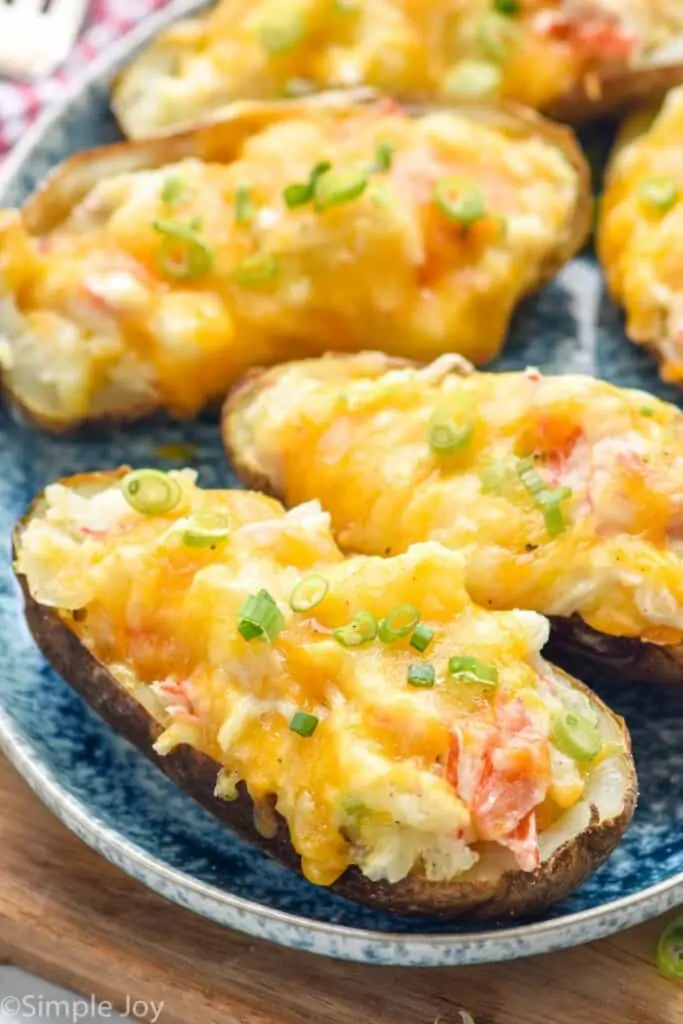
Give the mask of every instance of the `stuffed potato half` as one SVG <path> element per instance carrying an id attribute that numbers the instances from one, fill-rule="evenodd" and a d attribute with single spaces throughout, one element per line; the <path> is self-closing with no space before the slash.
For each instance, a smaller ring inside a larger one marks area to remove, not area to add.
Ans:
<path id="1" fill-rule="evenodd" d="M 397 558 L 343 558 L 329 531 L 329 517 L 313 502 L 286 513 L 273 499 L 249 492 L 202 491 L 190 470 L 167 475 L 146 470 L 77 476 L 48 487 L 15 532 L 16 570 L 24 590 L 28 622 L 36 640 L 55 667 L 107 720 L 220 819 L 317 884 L 327 885 L 360 902 L 402 912 L 490 917 L 534 911 L 566 895 L 611 852 L 633 813 L 637 785 L 625 726 L 588 689 L 541 658 L 548 622 L 532 612 L 489 612 L 473 605 L 464 587 L 461 556 L 434 543 L 416 545 Z"/>
<path id="2" fill-rule="evenodd" d="M 683 678 L 683 525 L 680 482 L 683 471 L 683 417 L 677 409 L 643 392 L 626 390 L 592 378 L 572 376 L 545 377 L 536 370 L 502 374 L 476 373 L 448 355 L 421 369 L 373 352 L 349 357 L 334 355 L 252 374 L 230 397 L 224 412 L 224 439 L 231 459 L 242 476 L 292 504 L 316 496 L 331 513 L 334 532 L 343 549 L 375 554 L 393 554 L 418 541 L 435 540 L 461 551 L 467 559 L 466 584 L 474 600 L 490 608 L 531 608 L 551 617 L 557 653 L 615 667 L 635 680 L 671 680 L 680 684 Z"/>
<path id="3" fill-rule="evenodd" d="M 683 287 L 679 268 L 683 259 L 683 87 L 671 90 L 659 111 L 638 114 L 625 124 L 607 170 L 598 234 L 598 251 L 612 296 L 625 309 L 628 336 L 634 343 L 647 346 L 659 361 L 662 379 L 680 387 L 683 383 Z"/>
<path id="4" fill-rule="evenodd" d="M 323 351 L 332 346 L 358 351 L 381 336 L 391 352 L 427 358 L 453 347 L 480 363 L 494 356 L 503 342 L 514 306 L 569 259 L 585 238 L 588 197 L 584 162 L 570 133 L 532 115 L 477 106 L 409 111 L 389 101 L 360 103 L 343 96 L 286 105 L 245 105 L 225 122 L 169 139 L 104 148 L 68 159 L 22 209 L 0 214 L 0 367 L 6 388 L 21 407 L 47 428 L 66 429 L 86 420 L 133 418 L 158 407 L 188 417 L 216 398 L 249 366 Z"/>
<path id="5" fill-rule="evenodd" d="M 207 119 L 226 104 L 244 97 L 270 98 L 367 84 L 397 95 L 416 94 L 445 98 L 506 98 L 577 120 L 608 110 L 620 104 L 656 94 L 683 79 L 683 10 L 678 0 L 400 0 L 223 0 L 211 12 L 177 23 L 158 37 L 120 76 L 113 90 L 113 108 L 128 137 L 148 136 Z"/>

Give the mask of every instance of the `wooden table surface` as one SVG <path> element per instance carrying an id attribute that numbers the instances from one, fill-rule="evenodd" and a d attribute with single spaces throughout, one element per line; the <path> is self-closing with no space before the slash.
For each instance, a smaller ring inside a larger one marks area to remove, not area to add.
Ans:
<path id="1" fill-rule="evenodd" d="M 43 807 L 4 758 L 0 757 L 0 960 L 11 962 L 87 996 L 94 995 L 125 1011 L 128 999 L 164 1003 L 161 1024 L 461 1024 L 460 1010 L 467 1010 L 478 1024 L 683 1024 L 683 984 L 662 979 L 654 966 L 654 945 L 666 918 L 594 944 L 556 954 L 489 966 L 441 969 L 408 969 L 354 965 L 290 951 L 224 929 L 165 901 L 119 871 L 82 844 Z"/>

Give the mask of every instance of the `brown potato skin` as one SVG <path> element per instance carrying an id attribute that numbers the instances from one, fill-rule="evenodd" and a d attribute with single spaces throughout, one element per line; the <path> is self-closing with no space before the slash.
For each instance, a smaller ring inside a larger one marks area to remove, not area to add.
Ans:
<path id="1" fill-rule="evenodd" d="M 472 920 L 491 920 L 537 913 L 568 896 L 608 857 L 620 840 L 633 815 L 637 796 L 637 783 L 627 730 L 620 720 L 630 772 L 621 813 L 613 819 L 594 823 L 572 841 L 564 844 L 536 872 L 525 872 L 515 868 L 493 877 L 434 884 L 419 876 L 411 876 L 398 883 L 373 882 L 352 866 L 330 887 L 337 893 L 363 905 L 399 914 L 427 916 L 444 921 L 465 916 Z M 24 596 L 26 620 L 36 643 L 59 675 L 92 707 L 109 726 L 134 745 L 163 772 L 222 823 L 290 869 L 300 872 L 300 858 L 291 844 L 285 819 L 276 814 L 277 834 L 270 840 L 260 835 L 254 824 L 254 806 L 242 783 L 237 801 L 227 802 L 213 795 L 220 764 L 185 744 L 161 758 L 152 748 L 163 729 L 66 626 L 55 609 L 40 605 L 31 596 L 25 577 L 17 576 Z M 98 479 L 104 486 L 127 471 L 123 468 L 112 473 L 86 474 L 61 481 L 67 484 Z M 40 497 L 15 529 L 12 546 L 16 557 L 23 528 L 40 505 Z M 589 694 L 597 705 L 605 707 L 593 693 Z"/>
<path id="2" fill-rule="evenodd" d="M 683 685 L 683 645 L 659 645 L 633 637 L 611 636 L 597 632 L 576 615 L 566 618 L 551 616 L 552 631 L 547 653 L 550 659 L 572 672 L 593 671 L 608 668 L 618 671 L 619 677 L 636 682 L 649 682 Z M 242 428 L 242 414 L 280 368 L 254 368 L 232 389 L 224 406 L 222 417 L 222 437 L 227 456 L 240 479 L 248 486 L 260 490 L 284 502 L 284 497 L 257 458 L 250 452 L 249 441 Z M 418 364 L 409 361 L 386 357 L 385 370 Z M 353 358 L 345 354 L 336 354 L 337 359 Z M 456 373 L 469 372 L 464 364 Z"/>
<path id="3" fill-rule="evenodd" d="M 559 98 L 544 111 L 548 116 L 573 124 L 579 124 L 601 117 L 621 112 L 633 106 L 652 103 L 662 98 L 669 89 L 683 82 L 683 63 L 634 70 L 585 78 L 570 91 Z"/>

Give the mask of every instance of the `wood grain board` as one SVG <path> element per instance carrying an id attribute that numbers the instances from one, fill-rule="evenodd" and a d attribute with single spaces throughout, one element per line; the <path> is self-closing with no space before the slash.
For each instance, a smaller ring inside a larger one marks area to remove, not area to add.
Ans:
<path id="1" fill-rule="evenodd" d="M 165 901 L 119 871 L 82 844 L 44 808 L 4 758 L 0 758 L 0 959 L 26 968 L 88 997 L 94 995 L 125 1011 L 128 999 L 165 1004 L 159 1024 L 416 1024 L 461 1024 L 460 1010 L 467 1010 L 478 1024 L 683 1024 L 683 985 L 660 978 L 654 965 L 654 946 L 665 918 L 595 944 L 557 954 L 490 966 L 442 969 L 406 969 L 353 965 L 278 948 L 219 927 Z"/>

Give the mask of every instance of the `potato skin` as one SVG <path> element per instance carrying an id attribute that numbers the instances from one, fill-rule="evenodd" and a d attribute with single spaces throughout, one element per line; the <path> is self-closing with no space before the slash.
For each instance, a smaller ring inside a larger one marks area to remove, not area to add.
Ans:
<path id="1" fill-rule="evenodd" d="M 662 98 L 669 89 L 683 82 L 683 63 L 665 66 L 639 69 L 585 79 L 577 84 L 572 90 L 560 97 L 544 111 L 549 116 L 573 124 L 578 124 L 623 111 L 633 106 L 652 103 Z"/>
<path id="2" fill-rule="evenodd" d="M 448 920 L 465 916 L 472 920 L 492 920 L 536 913 L 568 896 L 612 853 L 633 816 L 637 795 L 637 782 L 630 750 L 630 740 L 623 721 L 618 719 L 630 770 L 624 788 L 622 809 L 618 816 L 601 822 L 593 806 L 594 819 L 586 830 L 561 846 L 536 872 L 525 872 L 515 868 L 490 877 L 465 879 L 448 883 L 433 883 L 420 876 L 411 876 L 396 884 L 369 881 L 355 866 L 349 869 L 331 887 L 335 892 L 362 905 L 389 912 Z M 164 773 L 222 823 L 290 869 L 300 873 L 300 858 L 291 844 L 285 819 L 276 813 L 277 831 L 273 839 L 262 837 L 254 825 L 254 806 L 242 782 L 238 787 L 239 797 L 229 803 L 213 795 L 220 766 L 207 756 L 184 744 L 162 758 L 152 748 L 163 729 L 79 640 L 54 609 L 38 604 L 31 595 L 25 577 L 17 576 L 24 596 L 26 620 L 36 643 L 59 675 L 118 733 L 134 745 Z M 91 474 L 64 480 L 67 485 L 82 480 L 92 484 L 94 476 L 104 485 L 126 473 L 124 468 L 113 473 Z M 21 539 L 22 528 L 40 506 L 40 497 L 14 531 L 13 546 L 15 558 Z M 590 694 L 592 701 L 615 719 L 602 702 L 576 679 L 573 683 Z"/>
<path id="3" fill-rule="evenodd" d="M 593 671 L 608 668 L 617 671 L 620 677 L 637 682 L 649 681 L 665 684 L 683 684 L 683 645 L 659 645 L 633 637 L 608 636 L 589 627 L 577 614 L 566 618 L 551 616 L 551 636 L 547 652 L 549 657 L 572 672 Z M 224 406 L 222 417 L 222 435 L 227 456 L 239 477 L 246 485 L 263 491 L 279 500 L 285 499 L 251 448 L 243 426 L 243 413 L 280 370 L 276 368 L 253 368 L 232 390 Z M 386 357 L 385 370 L 415 365 L 412 361 Z M 464 364 L 456 373 L 468 373 L 467 364 Z M 337 359 L 352 358 L 345 354 L 336 354 Z"/>

